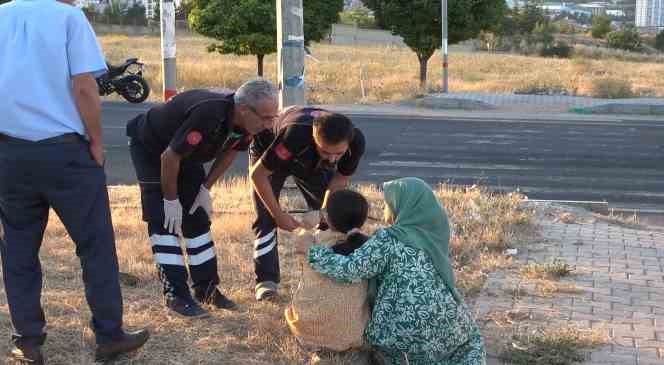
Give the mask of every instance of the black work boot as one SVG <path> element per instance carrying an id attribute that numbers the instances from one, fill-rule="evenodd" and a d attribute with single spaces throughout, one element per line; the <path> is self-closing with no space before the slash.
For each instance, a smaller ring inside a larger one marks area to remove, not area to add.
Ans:
<path id="1" fill-rule="evenodd" d="M 208 295 L 202 291 L 195 291 L 195 296 L 198 301 L 203 304 L 207 304 L 215 307 L 215 308 L 231 310 L 236 309 L 237 307 L 236 303 L 235 303 L 224 295 L 221 292 L 218 288 L 214 288 Z"/>
<path id="2" fill-rule="evenodd" d="M 209 316 L 209 313 L 203 308 L 195 301 L 191 297 L 185 298 L 173 295 L 166 295 L 166 305 L 172 312 L 184 317 L 193 318 L 201 318 Z"/>

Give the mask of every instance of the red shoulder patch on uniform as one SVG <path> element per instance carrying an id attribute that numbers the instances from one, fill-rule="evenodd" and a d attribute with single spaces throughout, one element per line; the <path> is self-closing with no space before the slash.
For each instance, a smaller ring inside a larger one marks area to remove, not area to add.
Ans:
<path id="1" fill-rule="evenodd" d="M 192 146 L 196 146 L 197 145 L 201 142 L 202 138 L 202 134 L 200 132 L 196 131 L 193 131 L 189 132 L 186 138 L 187 143 Z"/>
<path id="2" fill-rule="evenodd" d="M 282 142 L 275 147 L 275 152 L 278 158 L 282 160 L 287 161 L 291 159 L 292 158 L 292 154 L 283 144 Z"/>

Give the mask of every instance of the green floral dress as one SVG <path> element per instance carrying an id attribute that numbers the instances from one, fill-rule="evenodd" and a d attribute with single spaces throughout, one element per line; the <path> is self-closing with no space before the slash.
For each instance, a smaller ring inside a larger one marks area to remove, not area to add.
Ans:
<path id="1" fill-rule="evenodd" d="M 383 352 L 390 364 L 397 365 L 407 358 L 407 363 L 424 365 L 445 364 L 485 364 L 486 356 L 482 338 L 469 310 L 465 305 L 456 302 L 438 274 L 430 259 L 424 252 L 408 246 L 394 239 L 383 230 L 379 230 L 376 234 L 350 256 L 335 255 L 330 248 L 322 246 L 312 246 L 309 252 L 309 261 L 314 270 L 344 282 L 353 282 L 376 277 L 379 283 L 377 296 L 371 319 L 365 331 L 368 342 Z"/>

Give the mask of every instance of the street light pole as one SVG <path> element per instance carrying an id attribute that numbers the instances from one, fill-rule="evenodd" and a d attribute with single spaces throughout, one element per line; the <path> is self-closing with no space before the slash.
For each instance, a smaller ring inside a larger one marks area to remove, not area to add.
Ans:
<path id="1" fill-rule="evenodd" d="M 442 46 L 441 48 L 443 60 L 443 93 L 448 93 L 448 0 L 442 0 L 441 8 L 442 40 Z"/>

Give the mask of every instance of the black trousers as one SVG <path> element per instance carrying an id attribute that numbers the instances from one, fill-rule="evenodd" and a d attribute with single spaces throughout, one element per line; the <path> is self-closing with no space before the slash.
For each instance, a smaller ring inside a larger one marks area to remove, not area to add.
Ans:
<path id="1" fill-rule="evenodd" d="M 189 298 L 190 294 L 188 283 L 188 277 L 190 272 L 195 293 L 206 297 L 219 283 L 217 259 L 212 238 L 210 232 L 211 222 L 205 211 L 200 207 L 190 216 L 189 211 L 199 191 L 200 186 L 204 183 L 206 174 L 203 164 L 189 164 L 185 162 L 181 164 L 178 180 L 178 196 L 183 207 L 183 216 L 182 229 L 187 253 L 188 265 L 184 262 L 183 250 L 176 235 L 169 233 L 164 227 L 163 195 L 161 187 L 161 164 L 159 155 L 152 154 L 146 151 L 142 145 L 134 139 L 130 139 L 131 156 L 140 185 L 143 220 L 147 222 L 152 249 L 159 274 L 162 281 L 164 294 Z"/>
<path id="2" fill-rule="evenodd" d="M 255 266 L 256 282 L 272 281 L 276 283 L 280 283 L 280 272 L 278 250 L 277 226 L 275 221 L 254 189 L 252 193 L 252 200 L 256 217 L 252 227 L 255 234 L 254 249 L 253 255 Z M 324 196 L 334 172 L 329 170 L 320 169 L 313 172 L 304 170 L 274 171 L 269 178 L 274 195 L 278 200 L 286 179 L 291 175 L 296 185 L 303 195 L 307 204 L 310 209 L 318 210 L 321 208 Z M 249 152 L 251 165 L 255 164 L 263 154 L 265 147 L 259 141 L 252 143 Z"/>
<path id="3" fill-rule="evenodd" d="M 92 313 L 92 326 L 98 343 L 107 342 L 122 334 L 122 299 L 118 276 L 118 264 L 104 170 L 91 157 L 88 143 L 81 139 L 77 141 L 47 144 L 0 141 L 0 217 L 4 231 L 4 241 L 0 242 L 3 276 L 12 323 L 16 331 L 14 341 L 18 343 L 43 343 L 45 336 L 45 318 L 41 304 L 42 272 L 39 255 L 50 207 L 57 214 L 74 242 L 81 265 L 86 298 Z"/>

